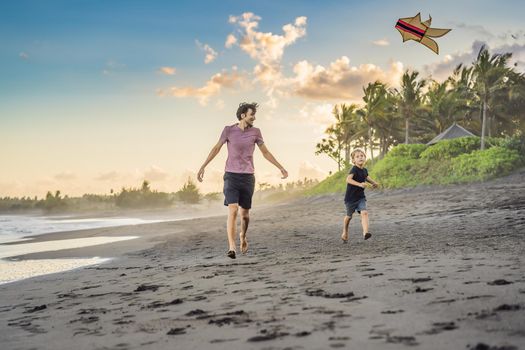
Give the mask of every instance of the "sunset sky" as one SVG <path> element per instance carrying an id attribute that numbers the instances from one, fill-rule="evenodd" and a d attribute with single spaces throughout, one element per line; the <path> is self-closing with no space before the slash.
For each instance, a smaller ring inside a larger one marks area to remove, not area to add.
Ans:
<path id="1" fill-rule="evenodd" d="M 63 194 L 104 193 L 126 186 L 139 186 L 143 179 L 149 179 L 153 188 L 164 191 L 177 191 L 189 176 L 193 178 L 225 126 L 236 123 L 235 111 L 241 101 L 256 101 L 261 104 L 255 125 L 260 128 L 268 148 L 290 173 L 290 182 L 302 178 L 324 178 L 337 164 L 327 156 L 315 156 L 315 146 L 332 120 L 331 111 L 334 104 L 361 101 L 363 85 L 379 79 L 396 88 L 404 69 L 415 69 L 438 80 L 445 78 L 458 63 L 472 63 L 481 45 L 487 44 L 492 52 L 511 52 L 518 71 L 525 71 L 525 28 L 523 24 L 524 1 L 415 1 L 261 1 L 75 1 L 45 1 L 7 0 L 0 3 L 0 196 L 43 196 L 49 190 L 61 190 Z M 404 43 L 394 26 L 398 18 L 415 16 L 419 11 L 424 21 L 432 15 L 432 27 L 453 29 L 447 36 L 437 39 L 440 55 L 413 41 Z M 226 151 L 224 146 L 220 155 L 207 167 L 204 184 L 198 184 L 203 192 L 221 191 Z M 256 148 L 255 163 L 257 182 L 280 183 L 280 172 L 263 158 Z"/>

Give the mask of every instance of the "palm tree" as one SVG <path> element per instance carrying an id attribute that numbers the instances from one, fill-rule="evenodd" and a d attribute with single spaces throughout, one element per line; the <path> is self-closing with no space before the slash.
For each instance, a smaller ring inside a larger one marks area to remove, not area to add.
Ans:
<path id="1" fill-rule="evenodd" d="M 447 79 L 451 86 L 451 90 L 458 104 L 459 104 L 454 121 L 461 121 L 467 129 L 478 130 L 480 125 L 477 118 L 473 118 L 479 108 L 479 101 L 473 89 L 474 84 L 473 71 L 473 67 L 466 67 L 461 64 L 459 64 L 454 70 L 453 74 Z"/>
<path id="2" fill-rule="evenodd" d="M 511 53 L 499 54 L 495 54 L 491 56 L 485 46 L 482 46 L 479 52 L 476 60 L 473 64 L 473 75 L 475 80 L 474 87 L 474 91 L 480 100 L 482 112 L 481 143 L 481 149 L 485 149 L 485 135 L 488 128 L 490 129 L 490 125 L 487 127 L 488 118 L 487 113 L 490 109 L 495 109 L 496 100 L 492 99 L 506 88 L 506 84 L 508 80 L 508 76 L 511 72 L 507 65 L 508 61 L 511 57 Z"/>
<path id="3" fill-rule="evenodd" d="M 323 138 L 320 142 L 316 144 L 315 156 L 323 153 L 327 155 L 331 158 L 337 163 L 338 167 L 338 171 L 340 171 L 343 160 L 341 156 L 342 148 L 342 139 L 340 131 L 332 126 L 324 132 L 329 135 L 327 138 Z"/>
<path id="4" fill-rule="evenodd" d="M 393 90 L 388 89 L 386 95 L 386 100 L 384 104 L 382 113 L 379 113 L 374 126 L 375 132 L 379 140 L 380 158 L 382 158 L 387 152 L 390 146 L 398 144 L 403 136 L 403 132 L 402 121 L 399 117 L 398 108 L 398 102 L 397 97 Z"/>
<path id="5" fill-rule="evenodd" d="M 441 83 L 434 81 L 429 84 L 429 89 L 424 96 L 424 112 L 421 119 L 421 126 L 425 133 L 424 138 L 429 139 L 442 132 L 453 123 L 459 121 L 464 117 L 468 107 L 468 101 L 465 101 L 463 91 L 459 88 L 454 88 L 453 83 L 453 79 L 450 78 Z"/>
<path id="6" fill-rule="evenodd" d="M 509 112 L 512 116 L 512 124 L 507 131 L 507 135 L 514 135 L 518 134 L 525 135 L 525 74 L 513 72 L 513 74 L 509 77 L 512 82 L 509 91 L 509 96 L 508 104 Z"/>
<path id="7" fill-rule="evenodd" d="M 340 105 L 335 105 L 332 113 L 336 119 L 336 124 L 333 126 L 340 131 L 342 146 L 345 156 L 344 160 L 347 167 L 350 163 L 350 150 L 352 141 L 361 136 L 362 132 L 360 125 L 360 121 L 356 113 L 358 106 L 354 104 L 347 105 L 343 103 Z"/>
<path id="8" fill-rule="evenodd" d="M 353 104 L 350 105 L 342 104 L 340 105 L 335 105 L 332 112 L 335 119 L 335 123 L 331 125 L 326 129 L 325 133 L 327 137 L 322 139 L 316 146 L 315 154 L 318 155 L 324 153 L 337 162 L 339 172 L 343 165 L 347 167 L 350 162 L 350 151 L 351 143 L 357 139 L 362 134 L 360 121 L 356 113 L 357 105 Z M 344 151 L 344 159 L 342 154 Z"/>
<path id="9" fill-rule="evenodd" d="M 359 110 L 359 114 L 368 127 L 368 141 L 372 159 L 374 159 L 373 150 L 373 130 L 381 116 L 381 114 L 385 113 L 385 109 L 387 102 L 387 92 L 386 85 L 379 81 L 368 84 L 363 90 L 364 93 L 363 100 L 365 104 L 361 110 Z"/>
<path id="10" fill-rule="evenodd" d="M 408 70 L 402 75 L 401 86 L 401 90 L 397 92 L 399 95 L 399 111 L 405 120 L 405 144 L 409 144 L 409 138 L 410 120 L 415 118 L 419 114 L 422 101 L 422 90 L 426 84 L 426 80 L 422 79 L 417 82 L 417 78 L 420 72 L 414 71 L 410 74 Z"/>

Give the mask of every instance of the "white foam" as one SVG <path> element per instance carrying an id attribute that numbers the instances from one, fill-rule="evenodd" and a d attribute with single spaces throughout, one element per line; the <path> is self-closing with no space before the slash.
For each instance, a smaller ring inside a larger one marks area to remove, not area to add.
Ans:
<path id="1" fill-rule="evenodd" d="M 55 273 L 106 262 L 111 258 L 101 258 L 97 257 L 89 258 L 61 259 L 47 259 L 25 260 L 16 261 L 10 260 L 1 260 L 5 258 L 33 253 L 54 251 L 84 247 L 105 244 L 139 238 L 136 236 L 121 236 L 119 237 L 93 237 L 50 241 L 18 244 L 6 245 L 0 245 L 0 284 L 8 283 L 24 279 L 47 274 Z"/>
<path id="2" fill-rule="evenodd" d="M 56 251 L 60 250 L 78 248 L 89 246 L 98 245 L 122 241 L 138 238 L 138 236 L 119 236 L 117 237 L 92 237 L 72 239 L 59 240 L 29 243 L 5 245 L 0 245 L 0 259 L 4 258 L 33 253 L 40 252 Z"/>
<path id="3" fill-rule="evenodd" d="M 11 261 L 0 260 L 0 284 L 4 284 L 38 276 L 66 271 L 82 267 L 103 263 L 112 259 L 108 258 L 103 258 L 93 257 L 95 258 L 75 259 L 47 259 L 33 260 Z"/>

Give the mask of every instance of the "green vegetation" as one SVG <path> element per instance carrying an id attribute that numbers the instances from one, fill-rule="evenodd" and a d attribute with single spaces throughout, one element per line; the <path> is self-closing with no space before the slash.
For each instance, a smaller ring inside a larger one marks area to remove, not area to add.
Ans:
<path id="1" fill-rule="evenodd" d="M 319 184 L 319 181 L 306 178 L 303 180 L 299 180 L 295 182 L 291 182 L 284 184 L 280 184 L 277 186 L 272 186 L 267 183 L 258 183 L 259 190 L 254 194 L 254 200 L 258 200 L 268 202 L 280 202 L 290 200 L 296 198 L 301 197 L 305 191 L 307 191 L 315 186 Z"/>
<path id="2" fill-rule="evenodd" d="M 420 185 L 438 185 L 487 180 L 499 176 L 503 176 L 525 165 L 525 136 L 509 138 L 487 138 L 486 143 L 487 149 L 480 150 L 480 138 L 474 137 L 466 137 L 442 141 L 434 145 L 429 146 L 421 144 L 399 145 L 395 147 L 382 159 L 367 167 L 371 177 L 380 182 L 383 188 L 389 188 L 412 187 Z M 306 195 L 312 195 L 329 193 L 344 192 L 346 188 L 345 180 L 349 169 L 345 169 L 329 177 L 311 189 L 305 192 Z"/>
<path id="3" fill-rule="evenodd" d="M 116 196 L 115 201 L 116 206 L 122 208 L 157 208 L 168 207 L 172 205 L 173 199 L 170 194 L 151 190 L 149 182 L 145 180 L 140 189 L 130 188 L 129 189 L 123 188 L 121 192 Z"/>
<path id="4" fill-rule="evenodd" d="M 304 194 L 308 196 L 325 194 L 330 193 L 344 192 L 346 188 L 345 180 L 346 180 L 348 169 L 344 169 L 333 174 L 328 177 L 317 185 L 305 191 Z"/>
<path id="5" fill-rule="evenodd" d="M 66 207 L 67 206 L 66 202 L 67 198 L 67 196 L 64 198 L 61 197 L 61 193 L 57 190 L 54 196 L 51 192 L 47 192 L 45 200 L 41 201 L 36 204 L 36 207 L 39 208 L 43 209 L 46 211 L 58 211 Z"/>
<path id="6" fill-rule="evenodd" d="M 32 198 L 27 197 L 17 198 L 5 197 L 0 199 L 0 212 L 15 212 L 37 210 L 41 210 L 47 213 L 65 212 L 108 211 L 122 209 L 145 209 L 166 208 L 174 206 L 178 202 L 185 204 L 190 204 L 197 203 L 204 199 L 208 201 L 216 200 L 218 194 L 209 194 L 205 196 L 200 195 L 198 190 L 194 183 L 189 180 L 177 193 L 169 193 L 152 190 L 149 183 L 146 179 L 140 188 L 122 188 L 121 193 L 113 193 L 112 189 L 110 195 L 84 194 L 82 197 L 74 197 L 62 196 L 60 190 L 53 193 L 49 191 L 44 199 Z"/>
<path id="7" fill-rule="evenodd" d="M 350 151 L 355 148 L 362 148 L 373 160 L 384 157 L 395 148 L 399 152 L 415 152 L 411 159 L 418 159 L 418 153 L 422 147 L 402 149 L 393 147 L 401 144 L 426 143 L 456 122 L 476 135 L 480 135 L 479 139 L 466 140 L 466 144 L 460 144 L 457 149 L 448 149 L 448 153 L 442 153 L 442 147 L 429 148 L 423 157 L 429 161 L 439 157 L 446 159 L 457 156 L 461 152 L 483 149 L 494 146 L 492 138 L 508 138 L 525 134 L 525 75 L 516 71 L 516 67 L 510 64 L 511 54 L 507 53 L 491 55 L 486 47 L 482 47 L 475 61 L 470 65 L 459 64 L 451 75 L 441 83 L 429 77 L 421 77 L 417 71 L 405 71 L 399 82 L 399 88 L 395 89 L 380 81 L 371 82 L 363 87 L 363 98 L 360 104 L 344 104 L 336 105 L 333 110 L 334 123 L 326 129 L 325 135 L 316 146 L 315 153 L 327 155 L 336 162 L 339 170 L 350 166 Z M 399 164 L 400 171 L 410 164 Z"/>
<path id="8" fill-rule="evenodd" d="M 189 178 L 188 178 L 187 182 L 184 184 L 181 190 L 177 192 L 178 199 L 179 198 L 182 202 L 190 204 L 194 204 L 199 202 L 201 198 L 201 196 L 197 187 L 193 181 Z"/>
<path id="9" fill-rule="evenodd" d="M 363 96 L 361 105 L 336 105 L 333 110 L 334 122 L 325 131 L 326 136 L 316 146 L 316 154 L 325 154 L 337 163 L 339 171 L 312 188 L 305 191 L 306 195 L 342 192 L 347 188 L 345 181 L 350 163 L 350 150 L 360 148 L 372 157 L 366 165 L 371 176 L 387 188 L 409 187 L 424 184 L 446 184 L 485 180 L 498 176 L 502 176 L 525 164 L 525 75 L 510 64 L 511 53 L 490 54 L 486 47 L 482 47 L 471 65 L 458 65 L 450 76 L 442 82 L 420 76 L 417 71 L 405 71 L 401 78 L 398 89 L 391 88 L 381 81 L 372 82 L 363 88 Z M 425 144 L 453 124 L 457 123 L 481 137 L 469 137 L 441 141 L 431 147 Z"/>

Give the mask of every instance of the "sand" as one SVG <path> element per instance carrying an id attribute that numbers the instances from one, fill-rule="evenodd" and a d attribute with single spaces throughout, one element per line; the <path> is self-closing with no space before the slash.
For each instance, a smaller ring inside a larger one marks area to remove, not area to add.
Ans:
<path id="1" fill-rule="evenodd" d="M 225 215 L 192 220 L 44 235 L 36 239 L 42 241 L 76 237 L 117 236 L 141 236 L 134 240 L 91 247 L 25 255 L 17 258 L 32 259 L 83 257 L 118 257 L 109 263 L 25 280 L 0 286 L 0 337 L 2 349 L 315 349 L 341 348 L 364 349 L 516 349 L 525 348 L 525 269 L 523 265 L 525 224 L 525 169 L 510 176 L 483 183 L 398 190 L 367 190 L 372 238 L 364 242 L 358 218 L 351 221 L 349 244 L 342 244 L 340 238 L 344 208 L 341 195 L 320 196 L 253 210 L 249 233 L 250 251 L 234 260 L 226 257 Z"/>

